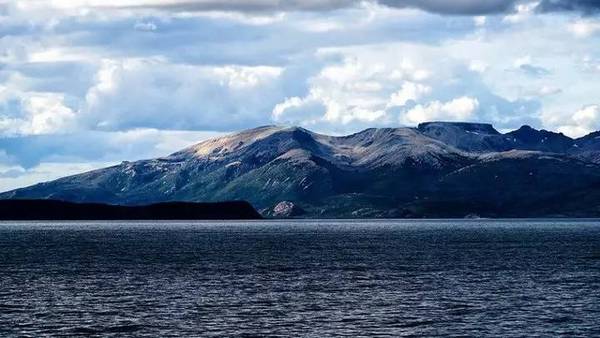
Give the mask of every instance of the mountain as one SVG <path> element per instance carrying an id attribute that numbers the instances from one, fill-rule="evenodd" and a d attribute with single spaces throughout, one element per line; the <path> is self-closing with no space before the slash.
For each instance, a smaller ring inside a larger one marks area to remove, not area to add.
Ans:
<path id="1" fill-rule="evenodd" d="M 514 145 L 510 137 L 506 137 L 499 132 L 490 124 L 472 123 L 455 123 L 433 122 L 423 123 L 418 126 L 418 130 L 425 135 L 462 150 L 473 152 L 479 152 L 502 151 L 513 149 Z"/>
<path id="2" fill-rule="evenodd" d="M 600 216 L 600 195 L 594 191 L 600 184 L 600 142 L 593 136 L 573 140 L 561 134 L 538 130 L 525 126 L 515 131 L 503 134 L 488 124 L 433 122 L 421 124 L 416 128 L 391 128 L 369 129 L 348 136 L 327 136 L 297 127 L 266 126 L 203 142 L 163 158 L 131 162 L 0 194 L 1 199 L 53 199 L 77 202 L 92 202 L 135 205 L 174 201 L 211 202 L 233 200 L 247 200 L 265 215 L 305 217 L 463 217 L 469 215 L 488 217 L 592 216 Z M 582 203 L 566 203 L 563 197 L 581 198 Z"/>
<path id="3" fill-rule="evenodd" d="M 529 126 L 523 126 L 517 130 L 502 134 L 495 129 L 490 124 L 464 123 L 431 122 L 418 125 L 418 130 L 428 136 L 460 149 L 473 152 L 499 152 L 513 150 L 525 150 L 546 152 L 565 153 L 578 150 L 573 148 L 577 142 L 561 133 L 556 133 L 544 130 L 538 130 L 534 129 Z M 597 145 L 594 149 L 600 149 Z"/>

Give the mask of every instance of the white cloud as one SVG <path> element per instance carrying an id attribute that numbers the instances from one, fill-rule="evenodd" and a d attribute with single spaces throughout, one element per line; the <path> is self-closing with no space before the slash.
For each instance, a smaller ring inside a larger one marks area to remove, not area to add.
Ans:
<path id="1" fill-rule="evenodd" d="M 343 129 L 345 125 L 352 130 L 356 127 L 391 122 L 395 113 L 387 111 L 391 108 L 405 105 L 408 101 L 417 100 L 431 92 L 432 88 L 420 82 L 429 77 L 429 71 L 417 65 L 407 56 L 392 61 L 379 55 L 374 55 L 360 48 L 329 50 L 323 55 L 344 55 L 343 61 L 325 66 L 320 72 L 307 81 L 309 88 L 307 96 L 288 98 L 276 105 L 272 112 L 273 119 L 278 122 L 292 123 L 321 128 L 328 131 Z"/>
<path id="2" fill-rule="evenodd" d="M 519 23 L 525 21 L 533 15 L 535 11 L 539 4 L 539 1 L 532 1 L 534 2 L 518 4 L 515 12 L 504 17 L 504 21 L 514 24 Z"/>
<path id="3" fill-rule="evenodd" d="M 600 22 L 596 19 L 580 19 L 569 25 L 569 29 L 576 37 L 581 38 L 585 38 L 590 36 L 600 31 Z"/>
<path id="4" fill-rule="evenodd" d="M 13 99 L 19 102 L 20 112 L 13 112 L 12 116 L 0 115 L 0 134 L 5 136 L 26 135 L 61 134 L 73 131 L 77 126 L 77 114 L 70 108 L 65 105 L 63 95 L 54 93 L 20 93 L 14 94 Z"/>
<path id="5" fill-rule="evenodd" d="M 33 168 L 27 169 L 18 166 L 0 167 L 0 192 L 8 191 L 41 182 L 48 181 L 108 166 L 116 163 L 106 162 L 63 163 L 61 162 L 47 162 L 39 165 Z"/>
<path id="6" fill-rule="evenodd" d="M 600 72 L 600 59 L 593 58 L 592 56 L 588 55 L 584 55 L 582 59 L 583 69 L 586 71 L 596 72 Z"/>
<path id="7" fill-rule="evenodd" d="M 422 96 L 430 93 L 432 89 L 431 87 L 424 85 L 407 81 L 402 86 L 400 90 L 392 94 L 389 101 L 387 106 L 390 107 L 404 106 L 409 101 L 413 101 L 421 98 Z"/>
<path id="8" fill-rule="evenodd" d="M 547 69 L 539 65 L 535 64 L 531 56 L 527 55 L 522 57 L 517 58 L 514 62 L 514 70 L 530 76 L 537 77 L 545 76 L 550 74 L 551 72 Z"/>
<path id="9" fill-rule="evenodd" d="M 310 126 L 319 123 L 326 111 L 327 108 L 317 97 L 311 96 L 304 98 L 294 97 L 285 99 L 282 103 L 277 104 L 273 110 L 272 115 L 273 120 L 279 123 L 290 125 L 301 125 Z"/>
<path id="10" fill-rule="evenodd" d="M 487 70 L 489 66 L 484 62 L 480 60 L 472 60 L 469 65 L 469 70 L 479 73 L 483 73 Z"/>
<path id="11" fill-rule="evenodd" d="M 286 98 L 284 102 L 277 104 L 273 110 L 272 115 L 273 119 L 277 121 L 282 119 L 286 111 L 304 106 L 306 100 L 298 97 L 293 97 L 291 98 Z"/>
<path id="12" fill-rule="evenodd" d="M 539 96 L 549 96 L 558 94 L 562 92 L 562 89 L 561 89 L 557 87 L 548 85 L 545 85 L 538 89 L 536 94 Z"/>
<path id="13" fill-rule="evenodd" d="M 546 16 L 533 16 L 519 25 L 510 25 L 498 30 L 488 29 L 485 35 L 447 42 L 445 48 L 450 56 L 461 59 L 480 60 L 491 66 L 480 74 L 482 83 L 490 88 L 493 93 L 512 102 L 518 102 L 524 99 L 535 102 L 539 106 L 522 109 L 511 108 L 496 115 L 503 117 L 510 116 L 516 120 L 507 120 L 501 128 L 512 129 L 523 123 L 551 130 L 557 130 L 560 126 L 571 125 L 571 113 L 580 109 L 582 104 L 593 103 L 600 89 L 597 79 L 600 69 L 599 35 L 591 35 L 586 39 L 574 39 L 572 32 L 566 29 L 573 18 L 554 14 Z M 483 110 L 488 106 L 481 96 L 477 96 Z M 533 121 L 522 120 L 533 117 Z M 501 123 L 490 118 L 490 122 Z"/>
<path id="14" fill-rule="evenodd" d="M 532 59 L 530 55 L 525 55 L 527 56 L 523 56 L 516 59 L 515 60 L 513 64 L 514 64 L 514 68 L 518 68 L 517 69 L 523 66 L 531 65 L 532 63 Z"/>
<path id="15" fill-rule="evenodd" d="M 573 137 L 580 137 L 600 129 L 600 105 L 589 105 L 578 110 L 570 116 L 570 119 L 566 121 L 566 123 L 558 127 L 559 131 Z"/>
<path id="16" fill-rule="evenodd" d="M 211 70 L 218 79 L 220 79 L 220 84 L 235 89 L 251 88 L 267 84 L 278 78 L 281 74 L 282 70 L 276 67 L 260 66 L 251 67 L 235 66 L 227 66 L 223 67 L 216 67 Z"/>
<path id="17" fill-rule="evenodd" d="M 30 125 L 24 127 L 23 133 L 28 134 L 42 134 L 63 133 L 71 131 L 76 126 L 76 113 L 71 109 L 64 105 L 64 99 L 63 95 L 49 94 L 32 96 L 27 98 L 23 101 L 24 107 L 28 114 Z"/>
<path id="18" fill-rule="evenodd" d="M 323 131 L 349 132 L 368 127 L 397 125 L 398 121 L 404 124 L 413 124 L 421 122 L 426 118 L 483 121 L 497 124 L 499 128 L 516 128 L 525 123 L 539 126 L 539 107 L 537 91 L 531 88 L 526 96 L 524 91 L 514 99 L 507 99 L 496 94 L 481 81 L 487 71 L 496 71 L 496 67 L 489 67 L 482 61 L 487 57 L 456 56 L 448 52 L 453 50 L 454 46 L 434 47 L 408 43 L 398 43 L 331 49 L 321 52 L 320 56 L 333 56 L 343 61 L 325 66 L 322 71 L 308 80 L 308 94 L 281 101 L 272 114 L 275 121 L 300 124 Z M 511 61 L 504 60 L 497 68 L 514 67 Z M 504 73 L 501 83 L 511 80 Z M 546 87 L 545 95 L 551 95 Z M 532 57 L 523 60 L 531 62 Z"/>
<path id="19" fill-rule="evenodd" d="M 136 22 L 134 26 L 134 29 L 140 31 L 145 31 L 149 32 L 156 31 L 158 27 L 156 23 L 152 22 Z"/>
<path id="20" fill-rule="evenodd" d="M 75 48 L 58 47 L 50 48 L 46 48 L 43 46 L 34 46 L 33 49 L 30 45 L 31 49 L 28 54 L 28 61 L 32 63 L 47 63 L 70 62 L 77 62 L 90 61 L 96 58 L 94 54 Z"/>
<path id="21" fill-rule="evenodd" d="M 591 105 L 586 107 L 585 107 L 578 111 L 573 114 L 573 120 L 576 124 L 586 126 L 592 127 L 596 127 L 599 121 L 600 115 L 600 105 Z"/>
<path id="22" fill-rule="evenodd" d="M 400 122 L 408 125 L 412 125 L 424 122 L 441 120 L 448 121 L 467 121 L 471 119 L 479 106 L 479 103 L 477 99 L 469 97 L 461 97 L 444 103 L 438 101 L 434 101 L 424 105 L 418 105 L 408 111 L 400 117 Z"/>
<path id="23" fill-rule="evenodd" d="M 474 21 L 475 25 L 480 27 L 485 26 L 487 21 L 487 17 L 485 16 L 476 16 L 475 18 L 474 16 Z"/>
<path id="24" fill-rule="evenodd" d="M 84 112 L 86 123 L 92 128 L 111 130 L 146 127 L 172 129 L 196 129 L 200 128 L 222 130 L 263 123 L 269 118 L 264 114 L 271 110 L 281 97 L 280 82 L 281 69 L 276 67 L 256 66 L 199 66 L 171 63 L 159 58 L 143 59 L 105 60 L 96 77 L 96 84 L 87 92 Z"/>

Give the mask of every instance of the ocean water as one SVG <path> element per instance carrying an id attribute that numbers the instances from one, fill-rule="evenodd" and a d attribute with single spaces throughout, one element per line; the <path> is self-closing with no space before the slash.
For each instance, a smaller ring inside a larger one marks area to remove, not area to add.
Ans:
<path id="1" fill-rule="evenodd" d="M 528 220 L 498 221 L 471 220 L 467 221 L 349 221 L 149 222 L 0 223 L 0 337 L 89 336 L 109 337 L 292 336 L 322 337 L 397 336 L 600 336 L 600 221 L 563 220 L 559 221 Z"/>

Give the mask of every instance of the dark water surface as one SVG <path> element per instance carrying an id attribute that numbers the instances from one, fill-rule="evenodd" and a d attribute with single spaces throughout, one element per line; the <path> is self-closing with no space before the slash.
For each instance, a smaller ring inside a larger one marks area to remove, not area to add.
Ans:
<path id="1" fill-rule="evenodd" d="M 366 221 L 151 223 L 0 223 L 0 336 L 114 336 L 168 337 L 173 336 L 430 336 L 443 335 L 476 336 L 600 336 L 600 221 Z"/>

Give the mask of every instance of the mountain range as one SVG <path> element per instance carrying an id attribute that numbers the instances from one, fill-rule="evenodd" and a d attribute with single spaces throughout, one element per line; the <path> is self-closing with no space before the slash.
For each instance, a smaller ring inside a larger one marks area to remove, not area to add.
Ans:
<path id="1" fill-rule="evenodd" d="M 282 217 L 366 218 L 377 217 L 600 217 L 600 131 L 575 140 L 559 133 L 524 126 L 514 131 L 502 133 L 489 124 L 444 122 L 430 122 L 414 127 L 368 129 L 348 136 L 328 136 L 297 127 L 265 126 L 205 141 L 162 158 L 129 162 L 0 194 L 0 199 L 51 199 L 75 202 L 139 205 L 171 201 L 209 202 L 239 200 L 248 201 L 265 216 Z"/>

